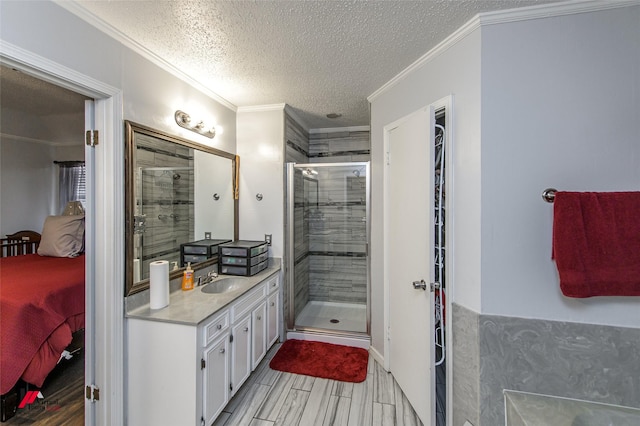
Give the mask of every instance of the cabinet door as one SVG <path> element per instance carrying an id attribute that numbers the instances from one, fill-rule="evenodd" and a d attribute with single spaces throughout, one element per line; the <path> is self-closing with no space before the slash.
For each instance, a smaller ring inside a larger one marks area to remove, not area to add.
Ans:
<path id="1" fill-rule="evenodd" d="M 253 328 L 252 333 L 252 368 L 255 369 L 264 356 L 266 352 L 266 301 L 262 301 L 252 312 L 252 324 Z"/>
<path id="2" fill-rule="evenodd" d="M 203 417 L 207 425 L 211 424 L 219 414 L 225 406 L 229 399 L 229 360 L 230 356 L 229 349 L 229 335 L 223 337 L 204 350 L 202 367 L 203 373 Z"/>
<path id="3" fill-rule="evenodd" d="M 266 339 L 267 343 L 266 348 L 268 349 L 274 343 L 278 340 L 279 334 L 279 293 L 275 292 L 268 298 L 267 303 L 267 337 Z"/>
<path id="4" fill-rule="evenodd" d="M 248 315 L 232 327 L 232 334 L 233 338 L 232 347 L 231 376 L 231 393 L 233 396 L 251 373 L 251 331 L 251 317 Z"/>

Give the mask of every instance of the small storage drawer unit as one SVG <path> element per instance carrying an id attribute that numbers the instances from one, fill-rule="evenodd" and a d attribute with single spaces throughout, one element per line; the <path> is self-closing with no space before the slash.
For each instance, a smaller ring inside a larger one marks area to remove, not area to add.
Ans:
<path id="1" fill-rule="evenodd" d="M 256 256 L 247 258 L 245 257 L 223 256 L 220 257 L 222 265 L 245 266 L 253 266 L 263 262 L 268 259 L 268 253 L 266 252 Z"/>
<path id="2" fill-rule="evenodd" d="M 251 276 L 265 269 L 268 265 L 268 244 L 263 241 L 254 241 L 240 240 L 233 242 L 226 243 L 218 245 L 218 252 L 220 261 L 219 268 L 219 272 L 223 274 L 247 276 Z"/>
<path id="3" fill-rule="evenodd" d="M 218 239 L 205 239 L 182 244 L 180 245 L 180 267 L 186 266 L 188 262 L 195 263 L 207 260 L 217 254 L 217 246 L 220 244 L 230 242 L 230 240 Z"/>

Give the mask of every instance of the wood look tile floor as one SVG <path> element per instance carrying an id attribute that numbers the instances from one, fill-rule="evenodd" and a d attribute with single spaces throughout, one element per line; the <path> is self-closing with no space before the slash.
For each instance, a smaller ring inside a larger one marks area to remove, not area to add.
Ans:
<path id="1" fill-rule="evenodd" d="M 13 426 L 18 425 L 43 426 L 84 426 L 84 350 L 70 360 L 66 361 L 51 372 L 40 390 L 44 398 L 43 400 L 38 400 L 22 409 L 18 409 L 16 415 L 1 425 Z"/>
<path id="2" fill-rule="evenodd" d="M 300 375 L 272 370 L 268 364 L 281 345 L 277 344 L 272 348 L 256 370 L 229 403 L 215 422 L 213 426 L 317 426 L 385 426 L 389 425 L 406 426 L 423 426 L 414 410 L 391 375 L 370 356 L 367 377 L 363 383 L 349 383 Z"/>

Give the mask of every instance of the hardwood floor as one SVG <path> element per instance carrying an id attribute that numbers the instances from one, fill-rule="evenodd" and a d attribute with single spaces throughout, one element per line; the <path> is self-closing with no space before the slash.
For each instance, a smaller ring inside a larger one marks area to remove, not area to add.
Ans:
<path id="1" fill-rule="evenodd" d="M 367 378 L 363 383 L 348 383 L 281 372 L 270 369 L 268 364 L 280 345 L 275 345 L 239 392 L 229 403 L 215 422 L 213 426 L 238 426 L 242 425 L 257 426 L 295 426 L 334 426 L 385 426 L 389 425 L 408 426 L 422 426 L 420 420 L 391 375 L 370 357 Z"/>
<path id="2" fill-rule="evenodd" d="M 83 393 L 84 381 L 84 350 L 69 360 L 64 362 L 51 372 L 40 390 L 44 398 L 35 400 L 34 403 L 18 409 L 16 415 L 3 424 L 8 426 L 21 425 L 46 426 L 84 426 L 84 397 Z"/>

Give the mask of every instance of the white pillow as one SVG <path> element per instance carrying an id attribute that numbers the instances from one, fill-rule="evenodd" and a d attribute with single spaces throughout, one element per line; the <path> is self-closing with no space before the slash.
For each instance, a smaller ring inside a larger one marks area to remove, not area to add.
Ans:
<path id="1" fill-rule="evenodd" d="M 46 218 L 43 229 L 39 246 L 37 253 L 42 256 L 63 257 L 75 257 L 84 251 L 84 215 L 70 216 L 66 216 L 50 216 Z"/>

